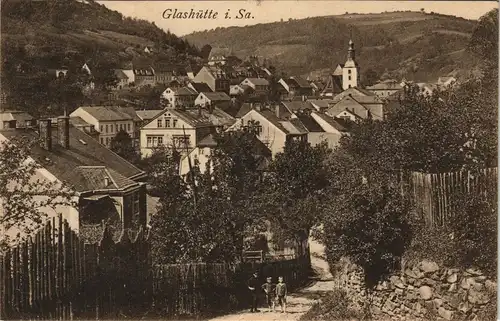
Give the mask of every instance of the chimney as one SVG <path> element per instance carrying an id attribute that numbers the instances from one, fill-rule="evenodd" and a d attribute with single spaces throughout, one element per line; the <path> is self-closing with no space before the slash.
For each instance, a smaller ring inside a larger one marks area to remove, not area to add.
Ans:
<path id="1" fill-rule="evenodd" d="M 259 103 L 258 102 L 255 106 L 255 108 L 257 111 L 261 111 L 262 109 L 262 105 Z"/>
<path id="2" fill-rule="evenodd" d="M 209 104 L 208 107 L 208 111 L 211 115 L 212 114 L 214 109 L 214 105 L 213 104 Z"/>
<path id="3" fill-rule="evenodd" d="M 275 109 L 275 113 L 277 118 L 280 118 L 280 105 L 278 105 L 280 104 L 276 105 Z"/>
<path id="4" fill-rule="evenodd" d="M 109 178 L 110 177 L 106 176 L 105 175 L 104 180 L 105 187 L 108 187 L 109 185 Z"/>
<path id="5" fill-rule="evenodd" d="M 43 148 L 49 151 L 52 149 L 52 135 L 51 130 L 52 132 L 52 127 L 51 120 L 49 119 L 40 119 L 39 122 L 39 134 L 42 148 Z"/>
<path id="6" fill-rule="evenodd" d="M 198 116 L 200 116 L 201 118 L 202 113 L 202 109 L 201 105 L 198 105 Z"/>
<path id="7" fill-rule="evenodd" d="M 57 136 L 58 138 L 58 142 L 63 148 L 68 149 L 69 149 L 69 117 L 65 115 L 65 116 L 58 117 L 57 122 L 57 128 L 58 132 Z"/>

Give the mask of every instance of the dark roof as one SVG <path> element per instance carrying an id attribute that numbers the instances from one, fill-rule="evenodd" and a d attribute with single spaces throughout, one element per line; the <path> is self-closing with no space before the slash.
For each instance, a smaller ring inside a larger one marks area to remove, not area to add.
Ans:
<path id="1" fill-rule="evenodd" d="M 235 121 L 234 117 L 217 107 L 214 107 L 211 113 L 206 109 L 202 108 L 190 109 L 183 110 L 177 109 L 166 109 L 162 112 L 154 117 L 150 122 L 162 115 L 166 112 L 172 113 L 186 122 L 190 125 L 194 127 L 221 126 L 231 126 Z"/>
<path id="2" fill-rule="evenodd" d="M 199 94 L 202 94 L 210 100 L 213 101 L 228 101 L 231 99 L 226 93 L 222 92 L 203 92 Z"/>
<path id="3" fill-rule="evenodd" d="M 347 128 L 338 120 L 343 120 L 340 118 L 336 118 L 330 117 L 330 116 L 323 113 L 315 113 L 315 115 L 319 117 L 336 129 L 341 132 L 346 132 L 347 130 Z"/>
<path id="4" fill-rule="evenodd" d="M 301 77 L 294 76 L 289 78 L 296 83 L 298 87 L 305 88 L 312 88 L 311 84 L 306 80 Z"/>
<path id="5" fill-rule="evenodd" d="M 198 93 L 203 92 L 212 92 L 212 91 L 208 85 L 208 84 L 205 83 L 191 82 L 191 85 Z"/>
<path id="6" fill-rule="evenodd" d="M 128 76 L 120 69 L 116 69 L 115 68 L 114 73 L 118 80 L 119 79 L 128 79 Z"/>
<path id="7" fill-rule="evenodd" d="M 308 132 L 324 132 L 323 128 L 318 124 L 310 114 L 302 113 L 298 113 L 297 116 L 301 123 L 304 125 Z"/>
<path id="8" fill-rule="evenodd" d="M 77 117 L 70 117 L 70 121 L 72 125 L 77 126 L 94 126 L 84 121 L 81 117 L 75 116 Z"/>
<path id="9" fill-rule="evenodd" d="M 341 76 L 333 75 L 334 74 L 330 75 L 327 83 L 323 89 L 321 93 L 324 94 L 335 94 L 340 93 L 343 91 L 342 84 L 342 78 Z"/>
<path id="10" fill-rule="evenodd" d="M 163 110 L 161 109 L 159 110 L 137 110 L 136 113 L 138 117 L 142 120 L 147 120 L 145 121 L 152 119 L 162 112 Z"/>
<path id="11" fill-rule="evenodd" d="M 37 145 L 31 149 L 31 156 L 46 169 L 60 180 L 68 183 L 81 192 L 90 190 L 90 184 L 100 184 L 88 179 L 93 175 L 98 176 L 103 173 L 102 168 L 105 168 L 110 174 L 112 180 L 121 188 L 131 183 L 130 179 L 141 178 L 145 173 L 101 144 L 90 136 L 81 131 L 75 127 L 70 125 L 69 133 L 70 143 L 70 149 L 65 149 L 57 143 L 57 127 L 52 127 L 52 150 L 48 151 Z M 6 130 L 1 133 L 8 138 L 20 137 L 24 136 L 33 139 L 38 139 L 38 134 L 33 130 Z M 89 166 L 96 168 L 91 170 L 82 169 Z"/>

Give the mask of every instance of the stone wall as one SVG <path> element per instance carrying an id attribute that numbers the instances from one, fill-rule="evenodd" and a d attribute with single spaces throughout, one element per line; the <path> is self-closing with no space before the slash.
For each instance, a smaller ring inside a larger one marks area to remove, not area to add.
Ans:
<path id="1" fill-rule="evenodd" d="M 457 317 L 461 320 L 477 320 L 477 314 L 490 300 L 495 300 L 494 296 L 497 290 L 496 282 L 489 280 L 479 270 L 471 269 L 463 270 L 440 267 L 436 263 L 424 260 L 416 264 L 404 266 L 401 272 L 388 278 L 380 283 L 369 293 L 365 287 L 362 270 L 346 260 L 342 260 L 337 267 L 337 271 L 334 275 L 337 287 L 344 289 L 355 305 L 361 308 L 368 302 L 373 318 L 381 320 L 427 320 L 431 319 L 444 320 L 451 320 Z"/>

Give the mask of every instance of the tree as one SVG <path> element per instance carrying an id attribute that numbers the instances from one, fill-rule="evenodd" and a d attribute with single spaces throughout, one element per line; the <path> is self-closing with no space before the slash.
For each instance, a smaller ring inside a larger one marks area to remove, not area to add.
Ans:
<path id="1" fill-rule="evenodd" d="M 137 163 L 138 159 L 139 159 L 139 155 L 135 147 L 134 148 L 134 143 L 132 139 L 128 133 L 124 130 L 120 130 L 116 135 L 116 136 L 111 139 L 110 145 L 110 149 L 116 153 L 123 158 L 127 160 L 132 163 Z"/>
<path id="2" fill-rule="evenodd" d="M 271 223 L 272 229 L 276 237 L 299 243 L 309 237 L 311 227 L 320 222 L 323 201 L 325 200 L 325 190 L 328 182 L 326 178 L 327 169 L 324 162 L 329 151 L 326 145 L 322 144 L 312 147 L 308 142 L 291 140 L 286 143 L 283 152 L 277 154 L 269 167 L 269 171 L 265 181 L 266 191 L 264 196 L 266 207 L 266 217 Z"/>
<path id="3" fill-rule="evenodd" d="M 5 141 L 0 146 L 0 204 L 2 212 L 0 216 L 0 228 L 4 229 L 0 235 L 0 250 L 11 242 L 32 233 L 43 225 L 47 218 L 47 209 L 56 210 L 61 206 L 74 206 L 72 199 L 74 195 L 70 188 L 62 183 L 49 181 L 36 174 L 41 166 L 28 156 L 34 142 L 28 139 L 20 138 L 10 141 Z"/>
<path id="4" fill-rule="evenodd" d="M 366 86 L 370 86 L 374 84 L 379 80 L 379 76 L 378 75 L 373 69 L 370 68 L 366 70 L 366 71 L 364 74 L 363 81 L 363 85 Z"/>
<path id="5" fill-rule="evenodd" d="M 158 175 L 164 182 L 168 182 L 171 191 L 176 193 L 165 193 L 160 195 L 160 204 L 158 212 L 151 221 L 154 258 L 160 263 L 187 262 L 237 262 L 241 260 L 245 230 L 253 230 L 260 217 L 258 208 L 260 197 L 258 197 L 260 176 L 257 171 L 258 161 L 253 153 L 255 141 L 254 133 L 242 131 L 232 133 L 217 134 L 215 138 L 218 146 L 212 150 L 206 173 L 201 173 L 197 162 L 192 163 L 192 169 L 186 178 L 179 177 L 178 171 L 171 170 L 172 166 L 167 166 Z"/>

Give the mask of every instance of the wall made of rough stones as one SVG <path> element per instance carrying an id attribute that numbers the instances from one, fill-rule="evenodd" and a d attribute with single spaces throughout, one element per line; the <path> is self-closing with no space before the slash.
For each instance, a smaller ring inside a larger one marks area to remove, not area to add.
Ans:
<path id="1" fill-rule="evenodd" d="M 344 289 L 355 305 L 361 308 L 368 302 L 373 318 L 381 320 L 428 320 L 430 316 L 434 316 L 439 320 L 451 320 L 455 317 L 468 320 L 477 320 L 477 312 L 493 299 L 497 289 L 496 282 L 488 279 L 479 270 L 473 269 L 462 270 L 437 266 L 435 262 L 424 260 L 416 264 L 403 266 L 402 271 L 396 275 L 392 275 L 384 281 L 378 283 L 372 291 L 366 291 L 362 270 L 348 261 L 343 259 L 337 266 L 337 271 L 334 275 L 337 287 Z"/>

